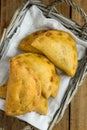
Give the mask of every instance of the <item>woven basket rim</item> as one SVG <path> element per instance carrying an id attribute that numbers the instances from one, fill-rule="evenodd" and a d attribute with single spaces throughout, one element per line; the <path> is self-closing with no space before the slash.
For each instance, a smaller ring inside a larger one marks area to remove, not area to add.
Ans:
<path id="1" fill-rule="evenodd" d="M 83 80 L 87 73 L 87 50 L 86 48 L 86 52 L 84 57 L 80 60 L 76 75 L 75 76 L 75 77 L 71 79 L 69 85 L 65 94 L 61 103 L 60 108 L 61 109 L 58 109 L 53 118 L 53 119 L 50 124 L 48 130 L 51 130 L 55 124 L 56 123 L 58 123 L 62 117 L 66 108 L 71 101 L 73 97 L 77 91 L 79 87 L 83 81 Z M 5 54 L 6 44 L 8 45 L 10 37 L 11 39 L 13 35 L 14 35 L 15 31 L 17 28 L 15 24 L 17 21 L 18 19 L 19 23 L 22 23 L 22 21 L 27 11 L 32 5 L 37 5 L 35 6 L 40 7 L 41 4 L 41 8 L 44 9 L 43 12 L 44 14 L 44 12 L 47 13 L 44 11 L 48 9 L 46 8 L 45 8 L 44 4 L 41 3 L 43 2 L 37 1 L 36 0 L 36 4 L 31 2 L 31 1 L 28 0 L 25 4 L 16 11 L 16 13 L 13 18 L 8 28 L 6 29 L 5 30 L 2 36 L 1 40 L 1 44 L 0 48 L 1 46 L 2 50 L 0 50 L 0 58 L 2 58 Z M 57 14 L 56 10 L 54 8 L 53 10 L 54 12 L 52 13 Z M 35 129 L 32 126 L 31 129 L 32 130 L 32 128 Z M 27 130 L 26 128 L 23 130 Z M 21 20 L 20 18 L 21 16 Z M 9 49 L 8 47 L 7 49 Z M 48 10 L 49 12 L 49 9 Z"/>

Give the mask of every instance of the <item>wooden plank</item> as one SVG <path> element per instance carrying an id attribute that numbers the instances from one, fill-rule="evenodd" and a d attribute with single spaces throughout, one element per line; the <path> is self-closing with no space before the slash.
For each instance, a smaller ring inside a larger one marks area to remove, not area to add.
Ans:
<path id="1" fill-rule="evenodd" d="M 77 12 L 75 9 L 72 9 L 72 19 L 73 19 L 79 23 L 79 24 L 83 25 L 84 24 L 82 16 L 78 13 Z M 75 3 L 83 9 L 84 9 L 84 10 L 87 14 L 87 0 L 73 0 Z"/>
<path id="2" fill-rule="evenodd" d="M 6 9 L 7 1 L 5 1 L 1 0 L 1 34 L 2 32 L 2 31 L 6 25 L 7 21 L 6 23 Z"/>
<path id="3" fill-rule="evenodd" d="M 87 76 L 86 76 L 85 80 L 81 87 L 78 91 L 71 103 L 71 110 L 70 114 L 71 112 L 70 121 L 70 130 L 87 130 L 87 102 L 86 104 L 87 98 Z M 76 20 L 76 22 L 77 20 L 79 24 L 83 25 L 83 20 L 79 14 L 78 16 L 78 13 L 74 10 L 72 10 L 72 18 Z M 86 12 L 87 14 L 87 0 L 77 0 L 74 2 L 78 3 L 79 6 L 83 8 Z"/>
<path id="4" fill-rule="evenodd" d="M 4 128 L 4 130 L 22 130 L 25 126 L 27 124 L 15 118 L 11 117 L 5 115 L 4 112 L 0 111 L 0 128 Z"/>
<path id="5" fill-rule="evenodd" d="M 86 104 L 87 98 L 87 75 L 83 84 L 79 89 L 77 93 L 71 103 L 71 110 L 70 125 L 70 130 L 86 130 L 87 128 L 87 102 Z"/>
<path id="6" fill-rule="evenodd" d="M 59 12 L 65 16 L 69 17 L 70 15 L 70 6 L 63 2 L 59 3 L 56 7 L 57 8 Z M 52 2 L 56 0 L 39 0 L 41 1 L 48 5 L 50 5 L 52 3 L 54 3 Z"/>
<path id="7" fill-rule="evenodd" d="M 53 130 L 69 130 L 69 106 L 66 110 L 64 115 L 60 122 L 54 126 Z"/>
<path id="8" fill-rule="evenodd" d="M 5 0 L 7 1 L 6 8 L 6 19 L 7 27 L 9 25 L 10 21 L 12 18 L 15 12 L 20 6 L 24 0 L 17 0 L 19 1 L 15 0 Z"/>
<path id="9" fill-rule="evenodd" d="M 20 1 L 14 0 L 4 0 L 6 1 L 2 0 L 1 1 L 1 24 L 2 30 L 8 26 L 10 22 L 10 21 L 12 18 L 17 8 L 21 6 L 19 5 L 21 5 L 23 1 L 26 1 L 24 0 L 18 0 Z"/>

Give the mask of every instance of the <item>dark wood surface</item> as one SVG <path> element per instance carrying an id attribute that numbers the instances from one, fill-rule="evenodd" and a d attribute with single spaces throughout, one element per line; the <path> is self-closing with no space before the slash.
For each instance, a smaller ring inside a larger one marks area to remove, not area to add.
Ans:
<path id="1" fill-rule="evenodd" d="M 54 130 L 87 130 L 87 97 L 87 77 L 86 77 L 82 85 L 79 89 L 77 93 L 73 99 L 71 103 L 66 110 L 64 115 L 62 119 L 53 129 Z M 24 0 L 0 0 L 0 38 L 3 31 L 3 29 L 7 27 L 8 26 L 11 19 L 16 9 L 21 5 Z M 4 114 L 4 112 L 0 111 L 0 130 L 21 130 L 28 124 L 19 120 L 12 117 L 9 117 Z M 79 22 L 77 23 L 83 24 L 82 19 L 78 13 L 70 7 L 64 3 L 57 6 L 58 10 L 66 16 L 70 17 L 75 20 Z M 74 0 L 78 5 L 82 7 L 85 11 L 87 14 L 87 0 Z M 52 0 L 41 0 L 48 4 L 50 2 L 54 0 Z"/>

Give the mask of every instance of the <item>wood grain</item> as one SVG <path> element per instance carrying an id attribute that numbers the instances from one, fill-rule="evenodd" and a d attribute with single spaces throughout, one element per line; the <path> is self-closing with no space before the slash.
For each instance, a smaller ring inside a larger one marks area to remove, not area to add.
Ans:
<path id="1" fill-rule="evenodd" d="M 85 80 L 81 87 L 79 89 L 77 93 L 71 103 L 71 108 L 70 123 L 70 130 L 86 130 L 87 128 L 87 101 L 86 103 L 87 99 L 87 75 L 85 79 Z"/>
<path id="2" fill-rule="evenodd" d="M 74 98 L 73 99 L 71 104 L 67 109 L 62 119 L 53 129 L 54 130 L 86 130 L 87 128 L 87 106 L 86 102 L 87 98 L 87 76 L 82 86 L 78 91 Z M 4 28 L 7 27 L 15 11 L 21 4 L 21 3 L 26 0 L 0 0 L 0 37 L 2 33 Z M 5 129 L 3 130 L 22 130 L 27 123 L 21 121 L 12 117 L 9 117 L 4 114 L 4 112 L 0 111 L 0 127 L 3 128 Z M 59 11 L 65 15 L 65 16 L 69 17 L 71 14 L 72 18 L 73 19 L 74 19 L 80 23 L 81 24 L 83 24 L 82 19 L 78 13 L 76 11 L 72 9 L 67 5 L 63 3 L 57 6 L 58 11 Z M 73 0 L 77 3 L 87 12 L 87 0 Z M 54 0 L 41 0 L 44 2 L 47 4 L 48 4 Z M 73 10 L 72 11 L 72 12 L 69 11 Z"/>
<path id="3" fill-rule="evenodd" d="M 60 122 L 54 126 L 53 130 L 69 130 L 69 106 L 66 110 L 64 115 Z"/>
<path id="4" fill-rule="evenodd" d="M 71 109 L 70 114 L 71 112 L 70 117 L 70 130 L 86 130 L 87 128 L 87 102 L 86 104 L 87 98 L 87 75 L 84 82 L 82 85 L 75 96 L 71 103 Z M 76 22 L 77 20 L 79 24 L 83 25 L 84 23 L 82 18 L 73 8 L 72 13 L 72 17 Z M 80 7 L 84 9 L 87 14 L 87 0 L 76 0 L 76 1 L 74 0 Z"/>
<path id="5" fill-rule="evenodd" d="M 0 111 L 0 127 L 4 129 L 5 130 L 22 130 L 27 124 L 15 118 L 11 117 L 5 115 L 4 112 Z"/>
<path id="6" fill-rule="evenodd" d="M 73 19 L 79 23 L 81 25 L 83 25 L 84 24 L 82 16 L 74 9 L 72 9 L 72 19 Z M 79 5 L 83 10 L 84 8 L 84 10 L 87 14 L 87 0 L 73 0 L 77 5 L 78 3 L 78 7 Z"/>

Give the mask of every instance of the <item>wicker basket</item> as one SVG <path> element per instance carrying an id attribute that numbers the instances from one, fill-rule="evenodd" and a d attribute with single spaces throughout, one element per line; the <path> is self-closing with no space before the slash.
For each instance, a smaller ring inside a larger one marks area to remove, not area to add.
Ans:
<path id="1" fill-rule="evenodd" d="M 85 12 L 78 6 L 70 0 L 55 0 L 55 2 L 51 3 L 52 4 L 48 6 L 44 4 L 40 1 L 34 0 L 27 0 L 16 12 L 8 28 L 4 30 L 1 40 L 0 47 L 0 58 L 1 60 L 3 56 L 4 57 L 9 47 L 8 46 L 9 41 L 12 37 L 16 31 L 17 29 L 21 24 L 23 20 L 25 15 L 28 10 L 32 5 L 36 5 L 43 13 L 45 16 L 46 17 L 54 18 L 55 19 L 61 22 L 63 25 L 64 26 L 74 33 L 77 37 L 84 41 L 86 41 L 87 39 L 87 16 Z M 48 130 L 52 130 L 53 126 L 57 123 L 59 122 L 63 115 L 66 108 L 71 101 L 73 97 L 77 91 L 79 87 L 83 81 L 84 78 L 87 73 L 87 48 L 86 51 L 85 55 L 79 62 L 77 70 L 76 75 L 70 80 L 69 85 L 66 91 L 64 96 L 63 97 L 60 107 L 56 112 L 53 118 L 53 119 L 50 124 Z M 70 19 L 67 18 L 62 15 L 56 10 L 55 5 L 56 5 L 61 2 L 65 2 L 71 6 L 79 12 L 82 16 L 85 23 L 82 27 L 75 22 Z M 30 125 L 29 125 L 22 130 L 37 130 L 37 129 Z"/>

